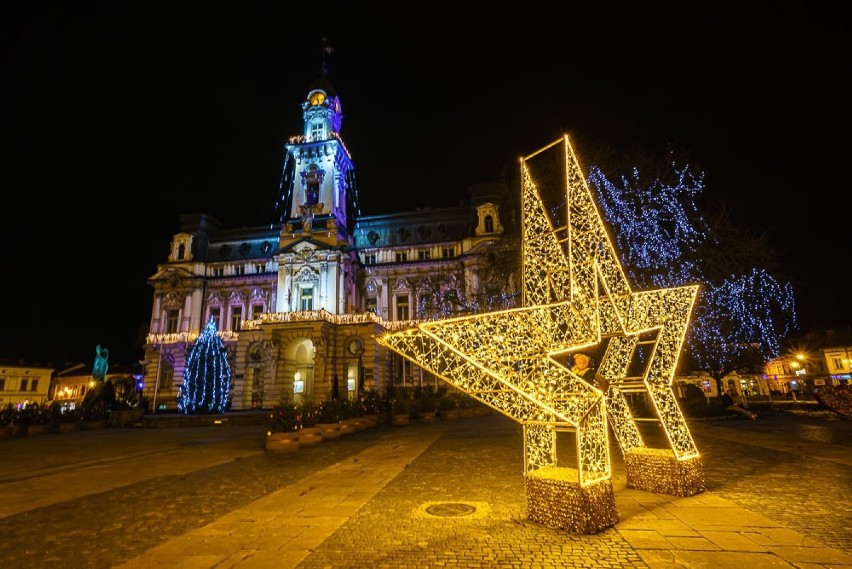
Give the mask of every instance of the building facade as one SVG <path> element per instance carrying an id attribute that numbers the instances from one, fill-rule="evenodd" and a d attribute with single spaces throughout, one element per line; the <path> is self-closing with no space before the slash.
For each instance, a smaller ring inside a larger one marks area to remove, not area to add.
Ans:
<path id="1" fill-rule="evenodd" d="M 48 399 L 54 369 L 50 368 L 22 364 L 0 363 L 0 408 L 10 405 L 17 406 L 35 404 L 43 405 Z"/>
<path id="2" fill-rule="evenodd" d="M 436 317 L 471 306 L 493 288 L 495 255 L 507 226 L 507 189 L 501 184 L 483 184 L 469 188 L 460 206 L 369 216 L 360 216 L 354 164 L 341 136 L 342 111 L 339 97 L 324 73 L 311 85 L 301 105 L 304 129 L 284 145 L 285 156 L 280 199 L 276 204 L 277 226 L 225 229 L 218 220 L 203 214 L 182 215 L 179 232 L 172 239 L 169 256 L 148 280 L 154 291 L 149 334 L 146 338 L 144 395 L 154 410 L 175 408 L 189 349 L 206 323 L 213 319 L 228 350 L 233 372 L 232 410 L 270 408 L 292 391 L 295 400 L 325 400 L 333 391 L 353 397 L 360 390 L 424 382 L 424 373 L 373 341 L 376 334 L 410 325 L 412 320 Z M 498 284 L 500 290 L 511 295 L 511 277 Z"/>

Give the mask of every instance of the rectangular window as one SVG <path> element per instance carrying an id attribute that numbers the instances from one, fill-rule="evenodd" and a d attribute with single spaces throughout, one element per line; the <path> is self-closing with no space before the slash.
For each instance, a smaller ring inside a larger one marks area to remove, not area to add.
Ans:
<path id="1" fill-rule="evenodd" d="M 234 267 L 234 271 L 236 275 L 244 275 L 245 273 L 245 266 L 243 265 L 237 265 Z"/>
<path id="2" fill-rule="evenodd" d="M 397 320 L 404 321 L 410 319 L 409 314 L 409 299 L 408 295 L 399 295 L 396 297 L 397 311 Z"/>
<path id="3" fill-rule="evenodd" d="M 365 264 L 370 265 L 375 265 L 377 261 L 377 257 L 375 253 L 367 253 L 369 254 L 365 254 Z"/>
<path id="4" fill-rule="evenodd" d="M 5 378 L 0 378 L 0 392 L 5 391 L 5 382 L 6 382 Z"/>
<path id="5" fill-rule="evenodd" d="M 309 311 L 313 310 L 313 287 L 307 288 L 300 288 L 300 311 Z"/>
<path id="6" fill-rule="evenodd" d="M 33 379 L 31 382 L 30 390 L 33 391 L 37 391 L 38 389 L 39 380 L 37 379 Z"/>
<path id="7" fill-rule="evenodd" d="M 442 250 L 442 258 L 451 258 L 455 256 L 455 252 L 454 247 L 443 247 Z"/>
<path id="8" fill-rule="evenodd" d="M 397 252 L 395 258 L 396 258 L 396 262 L 406 262 L 407 260 L 407 253 L 405 252 Z"/>
<path id="9" fill-rule="evenodd" d="M 261 305 L 253 305 L 252 308 L 252 319 L 255 320 L 260 318 L 260 316 L 263 312 L 263 306 Z"/>
<path id="10" fill-rule="evenodd" d="M 220 277 L 224 276 L 224 267 L 214 267 L 213 270 L 213 276 L 216 277 Z"/>
<path id="11" fill-rule="evenodd" d="M 255 272 L 257 273 L 261 273 L 265 272 L 265 265 L 261 263 L 257 263 L 256 265 L 255 263 Z"/>
<path id="12" fill-rule="evenodd" d="M 430 258 L 430 252 L 429 250 L 421 249 L 423 250 L 418 250 L 418 260 L 429 260 Z"/>
<path id="13" fill-rule="evenodd" d="M 165 332 L 168 334 L 173 334 L 178 332 L 179 310 L 173 309 L 167 311 L 167 315 L 166 328 Z"/>
<path id="14" fill-rule="evenodd" d="M 27 391 L 28 383 L 28 379 L 21 379 L 20 390 L 22 392 L 23 392 Z"/>
<path id="15" fill-rule="evenodd" d="M 840 358 L 832 358 L 834 370 L 835 369 L 839 370 L 843 369 L 842 363 Z"/>
<path id="16" fill-rule="evenodd" d="M 211 317 L 213 319 L 216 325 L 217 329 L 220 329 L 221 307 L 210 307 L 210 318 L 208 318 L 208 322 Z"/>
<path id="17" fill-rule="evenodd" d="M 372 312 L 378 315 L 377 308 L 377 297 L 368 297 L 366 300 L 366 312 Z"/>
<path id="18" fill-rule="evenodd" d="M 323 132 L 323 126 L 321 122 L 311 123 L 311 141 L 317 141 L 322 140 Z"/>
<path id="19" fill-rule="evenodd" d="M 231 331 L 237 331 L 240 329 L 242 317 L 242 307 L 236 306 L 231 308 Z"/>

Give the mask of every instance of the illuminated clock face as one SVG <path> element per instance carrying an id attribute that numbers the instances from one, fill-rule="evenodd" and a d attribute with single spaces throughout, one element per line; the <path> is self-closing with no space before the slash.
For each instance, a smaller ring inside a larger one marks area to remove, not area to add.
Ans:
<path id="1" fill-rule="evenodd" d="M 316 92 L 311 95 L 309 100 L 310 100 L 311 105 L 316 106 L 322 105 L 325 101 L 326 97 L 324 93 L 320 92 Z"/>

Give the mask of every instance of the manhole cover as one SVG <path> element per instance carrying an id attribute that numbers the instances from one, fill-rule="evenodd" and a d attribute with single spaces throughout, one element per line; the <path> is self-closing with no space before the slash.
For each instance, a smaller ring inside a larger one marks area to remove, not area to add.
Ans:
<path id="1" fill-rule="evenodd" d="M 468 515 L 476 512 L 476 508 L 471 505 L 463 503 L 441 503 L 428 506 L 425 510 L 428 514 L 441 517 L 451 517 Z"/>

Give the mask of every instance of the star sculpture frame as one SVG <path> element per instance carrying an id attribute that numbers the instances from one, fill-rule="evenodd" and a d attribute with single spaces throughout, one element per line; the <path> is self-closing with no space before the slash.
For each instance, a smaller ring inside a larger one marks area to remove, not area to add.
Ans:
<path id="1" fill-rule="evenodd" d="M 379 335 L 376 341 L 521 424 L 524 432 L 524 469 L 528 516 L 534 521 L 579 533 L 595 533 L 617 523 L 607 431 L 610 423 L 624 456 L 629 487 L 677 495 L 691 495 L 705 490 L 702 463 L 671 386 L 699 286 L 632 292 L 567 135 L 521 160 L 523 300 L 520 308 L 420 323 L 413 328 Z M 625 395 L 641 390 L 652 402 L 670 448 L 647 448 Z M 560 362 L 571 352 L 593 346 L 606 346 L 599 373 L 609 381 L 606 393 L 587 383 Z M 576 468 L 557 467 L 557 432 L 575 432 Z"/>

